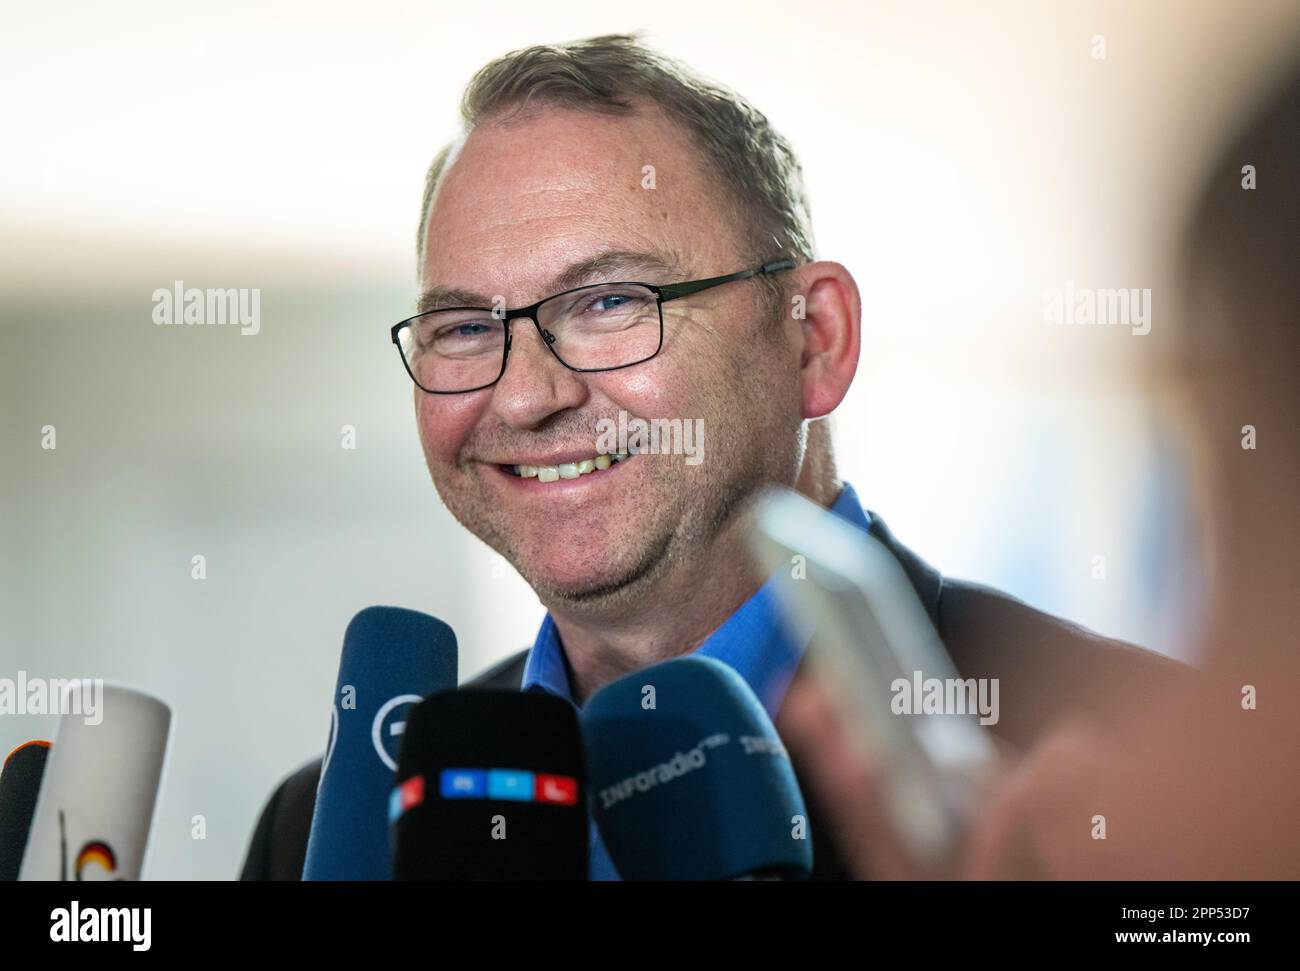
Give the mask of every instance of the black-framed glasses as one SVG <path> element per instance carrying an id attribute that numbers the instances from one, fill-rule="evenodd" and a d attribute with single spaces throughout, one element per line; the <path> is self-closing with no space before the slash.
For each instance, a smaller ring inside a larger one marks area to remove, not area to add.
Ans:
<path id="1" fill-rule="evenodd" d="M 526 307 L 509 310 L 474 307 L 454 307 L 428 311 L 399 322 L 391 330 L 391 340 L 398 348 L 408 374 L 423 391 L 434 394 L 468 393 L 495 385 L 504 373 L 511 345 L 511 321 L 522 317 L 532 320 L 545 345 L 565 368 L 581 372 L 616 370 L 642 363 L 656 356 L 663 346 L 663 303 L 721 285 L 793 269 L 797 262 L 788 259 L 722 276 L 667 285 L 632 282 L 600 283 L 567 290 Z"/>

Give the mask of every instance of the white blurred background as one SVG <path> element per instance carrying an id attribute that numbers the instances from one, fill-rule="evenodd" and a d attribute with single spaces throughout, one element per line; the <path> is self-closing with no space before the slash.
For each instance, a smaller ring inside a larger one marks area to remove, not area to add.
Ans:
<path id="1" fill-rule="evenodd" d="M 174 735 L 145 876 L 226 879 L 236 875 L 259 808 L 281 776 L 322 751 L 343 628 L 368 603 L 399 604 L 442 616 L 460 635 L 462 679 L 531 642 L 543 612 L 525 584 L 448 516 L 428 479 L 415 432 L 410 388 L 387 329 L 413 310 L 415 229 L 424 172 L 436 148 L 456 134 L 461 87 L 484 62 L 518 46 L 631 29 L 755 102 L 801 152 L 821 256 L 847 264 L 864 290 L 864 355 L 855 388 L 834 419 L 841 472 L 904 542 L 944 572 L 983 581 L 1098 630 L 1183 657 L 1197 607 L 1198 573 L 1183 455 L 1146 400 L 1141 375 L 1178 321 L 1167 256 L 1179 210 L 1217 142 L 1300 32 L 1294 0 L 1115 3 L 628 2 L 460 4 L 372 3 L 46 3 L 7 11 L 0 46 L 0 677 L 104 677 L 153 691 L 174 706 Z M 1153 289 L 1153 330 L 1146 338 L 1120 328 L 1056 329 L 1043 324 L 1043 292 L 1066 285 Z M 261 332 L 153 325 L 151 293 L 179 279 L 188 286 L 261 288 Z M 54 730 L 52 716 L 0 716 L 0 752 Z M 192 556 L 207 557 L 207 580 L 191 580 Z M 191 839 L 193 815 L 207 817 L 207 839 Z M 357 449 L 341 448 L 341 426 L 355 426 Z M 56 427 L 57 449 L 41 449 L 43 426 Z"/>

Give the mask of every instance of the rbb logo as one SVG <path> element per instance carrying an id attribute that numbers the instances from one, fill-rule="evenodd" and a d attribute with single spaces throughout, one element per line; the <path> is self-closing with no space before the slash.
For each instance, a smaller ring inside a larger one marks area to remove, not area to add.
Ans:
<path id="1" fill-rule="evenodd" d="M 383 763 L 393 772 L 398 768 L 396 759 L 405 727 L 408 706 L 420 703 L 423 699 L 420 695 L 404 694 L 393 698 L 380 707 L 372 723 L 371 738 L 376 752 Z"/>

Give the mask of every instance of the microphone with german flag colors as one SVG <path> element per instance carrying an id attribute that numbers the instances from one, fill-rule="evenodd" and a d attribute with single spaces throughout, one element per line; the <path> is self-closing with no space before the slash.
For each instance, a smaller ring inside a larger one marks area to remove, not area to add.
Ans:
<path id="1" fill-rule="evenodd" d="M 161 779 L 171 720 L 170 707 L 152 695 L 122 686 L 73 681 L 66 691 L 100 696 L 97 709 L 65 700 L 46 764 L 18 879 L 22 880 L 139 880 Z"/>

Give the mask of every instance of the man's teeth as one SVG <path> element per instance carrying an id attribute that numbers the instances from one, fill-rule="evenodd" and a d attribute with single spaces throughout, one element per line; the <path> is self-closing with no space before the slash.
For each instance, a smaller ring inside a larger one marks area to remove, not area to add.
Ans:
<path id="1" fill-rule="evenodd" d="M 575 479 L 599 470 L 605 470 L 615 464 L 629 458 L 628 454 L 603 454 L 574 463 L 566 463 L 555 466 L 542 466 L 516 465 L 511 467 L 513 472 L 523 478 L 537 478 L 542 482 L 553 482 L 559 479 Z"/>

